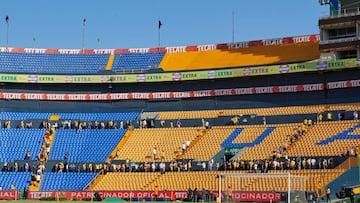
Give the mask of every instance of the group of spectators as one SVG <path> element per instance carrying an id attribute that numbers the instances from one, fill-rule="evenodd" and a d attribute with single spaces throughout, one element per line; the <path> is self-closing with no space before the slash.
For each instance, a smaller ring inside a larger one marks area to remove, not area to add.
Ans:
<path id="1" fill-rule="evenodd" d="M 65 129 L 98 129 L 119 129 L 117 128 L 125 129 L 133 125 L 131 120 L 123 121 L 115 121 L 111 120 L 107 121 L 87 121 L 73 120 L 49 121 L 45 121 L 45 120 L 40 123 L 39 128 L 44 128 Z M 4 128 L 13 128 L 14 126 L 17 128 L 33 128 L 33 123 L 31 120 L 27 121 L 22 120 L 16 124 L 13 124 L 12 121 L 8 120 L 3 123 L 3 125 L 2 125 L 0 120 L 0 125 Z"/>
<path id="2" fill-rule="evenodd" d="M 334 168 L 334 163 L 332 157 L 328 158 L 310 158 L 312 157 L 304 158 L 298 157 L 296 158 L 282 158 L 258 160 L 242 160 L 228 161 L 226 165 L 226 170 L 247 170 L 251 172 L 266 173 L 270 170 L 289 170 L 312 169 L 327 169 Z"/>
<path id="3" fill-rule="evenodd" d="M 197 188 L 192 189 L 190 187 L 187 191 L 187 197 L 186 201 L 191 202 L 214 202 L 216 199 L 216 194 L 212 192 L 214 191 L 208 190 L 206 188 L 202 188 L 202 190 L 198 190 Z"/>

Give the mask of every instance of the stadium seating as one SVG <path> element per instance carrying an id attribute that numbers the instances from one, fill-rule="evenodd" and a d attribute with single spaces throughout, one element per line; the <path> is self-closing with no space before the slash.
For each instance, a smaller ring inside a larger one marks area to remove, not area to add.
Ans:
<path id="1" fill-rule="evenodd" d="M 0 128 L 0 162 L 11 162 L 15 160 L 23 160 L 28 150 L 31 152 L 30 160 L 36 160 L 37 154 L 41 148 L 42 143 L 45 133 L 45 129 L 21 129 L 9 128 L 11 129 L 4 128 Z"/>
<path id="2" fill-rule="evenodd" d="M 153 69 L 157 69 L 165 53 L 163 52 L 151 52 L 147 53 L 129 53 L 115 54 L 112 69 L 115 72 L 137 72 L 135 73 L 141 72 L 145 72 L 146 70 Z"/>
<path id="3" fill-rule="evenodd" d="M 199 135 L 201 128 L 151 128 L 135 129 L 130 137 L 123 147 L 119 151 L 120 157 L 116 158 L 122 160 L 129 159 L 134 162 L 153 161 L 153 148 L 156 147 L 157 149 L 157 156 L 158 160 L 162 159 L 164 161 L 173 161 L 178 155 L 181 151 L 182 144 L 186 141 L 192 141 Z"/>
<path id="4" fill-rule="evenodd" d="M 127 113 L 58 113 L 61 119 L 78 119 L 82 121 L 106 121 L 113 120 L 117 121 L 124 120 L 124 121 L 129 120 L 136 120 L 139 114 L 138 112 L 129 112 Z"/>
<path id="5" fill-rule="evenodd" d="M 350 128 L 359 127 L 359 121 L 353 120 L 347 121 L 337 121 L 321 122 L 310 129 L 306 136 L 297 143 L 296 142 L 296 147 L 291 148 L 289 152 L 289 156 L 302 156 L 307 155 L 310 151 L 312 156 L 338 156 L 343 154 L 347 152 L 350 148 L 355 147 L 360 145 L 360 138 L 352 139 L 359 135 L 353 135 L 349 131 L 348 135 L 344 135 L 340 138 L 334 139 L 330 142 L 321 143 L 323 141 L 338 135 L 338 133 L 344 132 L 350 129 Z"/>
<path id="6" fill-rule="evenodd" d="M 0 72 L 9 73 L 38 73 L 71 74 L 95 74 L 104 69 L 108 61 L 109 54 L 55 54 L 33 53 L 0 52 Z"/>
<path id="7" fill-rule="evenodd" d="M 152 190 L 157 184 L 160 188 L 160 190 L 179 191 L 185 191 L 189 188 L 196 188 L 200 189 L 205 188 L 208 190 L 217 191 L 219 185 L 218 174 L 246 174 L 248 171 L 191 171 L 189 172 L 170 172 L 163 174 L 146 172 L 130 173 L 108 173 L 100 178 L 100 181 L 90 190 Z M 332 170 L 296 170 L 270 171 L 270 173 L 279 173 L 296 175 L 300 177 L 304 177 L 304 182 L 296 181 L 293 182 L 293 187 L 300 190 L 315 191 L 316 183 L 320 180 L 326 183 L 333 180 L 346 170 L 343 169 L 336 169 Z M 258 178 L 249 176 L 248 178 L 233 178 L 227 180 L 223 179 L 223 185 L 231 183 L 233 188 L 238 188 L 242 191 L 273 191 L 275 187 L 279 191 L 287 191 L 287 178 Z"/>
<path id="8" fill-rule="evenodd" d="M 24 188 L 28 188 L 30 180 L 31 180 L 31 173 L 29 172 L 0 172 L 0 184 L 3 190 L 10 190 L 11 188 L 11 184 L 13 183 L 15 187 L 15 189 L 19 190 L 23 190 Z"/>
<path id="9" fill-rule="evenodd" d="M 219 50 L 195 52 L 171 53 L 166 54 L 160 64 L 161 68 L 166 71 L 193 70 L 202 69 L 248 66 L 262 65 L 286 63 L 318 59 L 320 55 L 318 48 L 318 42 L 311 42 L 309 43 L 278 45 L 254 47 L 228 50 Z"/>
<path id="10" fill-rule="evenodd" d="M 214 126 L 211 130 L 207 131 L 205 135 L 200 140 L 196 142 L 196 144 L 185 153 L 184 158 L 187 159 L 191 159 L 196 158 L 196 160 L 201 161 L 205 161 L 209 160 L 217 153 L 221 150 L 221 144 L 230 134 L 234 129 L 236 127 L 224 127 Z"/>
<path id="11" fill-rule="evenodd" d="M 359 109 L 360 103 L 350 103 L 348 104 L 310 105 L 304 106 L 291 106 L 279 107 L 259 108 L 237 109 L 227 109 L 209 110 L 187 111 L 175 111 L 153 112 L 143 112 L 150 114 L 158 114 L 157 119 L 162 120 L 176 119 L 213 118 L 220 116 L 248 115 L 259 115 L 263 116 L 282 115 L 305 114 L 317 113 L 329 111 L 342 110 L 353 111 Z"/>
<path id="12" fill-rule="evenodd" d="M 70 190 L 74 191 L 75 190 L 82 190 L 96 177 L 97 173 L 79 173 L 67 172 L 59 173 L 49 172 L 45 172 L 44 175 L 41 186 L 40 185 L 40 190 L 58 190 L 63 191 Z"/>
<path id="13" fill-rule="evenodd" d="M 35 119 L 46 120 L 50 119 L 51 114 L 52 115 L 58 115 L 60 120 L 61 119 L 72 119 L 84 121 L 106 121 L 113 120 L 117 121 L 122 120 L 126 121 L 127 120 L 136 120 L 139 114 L 138 112 L 111 113 L 40 113 L 18 112 L 0 112 L 0 119 L 3 120 L 28 120 Z"/>
<path id="14" fill-rule="evenodd" d="M 59 129 L 56 134 L 50 155 L 49 160 L 64 160 L 64 155 L 68 152 L 68 161 L 78 163 L 104 163 L 118 143 L 122 138 L 127 131 L 123 129 L 85 129 L 78 132 L 74 129 Z"/>
<path id="15" fill-rule="evenodd" d="M 161 174 L 157 173 L 147 172 L 125 173 L 110 172 L 105 175 L 101 175 L 98 179 L 101 180 L 95 184 L 93 188 L 90 190 L 141 190 L 145 189 L 145 185 L 155 179 Z"/>

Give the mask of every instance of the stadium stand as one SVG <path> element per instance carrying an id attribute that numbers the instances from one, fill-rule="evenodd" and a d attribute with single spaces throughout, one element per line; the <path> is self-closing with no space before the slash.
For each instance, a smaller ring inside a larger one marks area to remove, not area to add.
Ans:
<path id="1" fill-rule="evenodd" d="M 104 69 L 108 61 L 109 54 L 55 54 L 33 53 L 0 52 L 0 71 L 6 73 L 44 73 L 67 74 L 95 74 Z"/>
<path id="2" fill-rule="evenodd" d="M 308 61 L 318 59 L 320 55 L 318 48 L 318 42 L 312 42 L 308 43 L 279 45 L 259 47 L 253 47 L 228 50 L 219 50 L 196 52 L 170 53 L 165 54 L 165 55 L 159 66 L 165 71 L 194 70 L 215 68 L 234 67 L 277 64 L 293 62 Z"/>
<path id="3" fill-rule="evenodd" d="M 32 119 L 33 120 L 39 119 L 40 120 L 46 120 L 50 119 L 51 116 L 54 115 L 58 116 L 57 120 L 62 119 L 62 120 L 69 119 L 85 121 L 105 121 L 114 120 L 118 121 L 122 120 L 124 121 L 137 119 L 137 118 L 139 114 L 138 112 L 129 112 L 107 113 L 40 113 L 20 112 L 0 112 L 0 119 L 3 120 L 18 120 L 16 121 Z"/>
<path id="4" fill-rule="evenodd" d="M 31 179 L 31 173 L 29 172 L 0 172 L 0 185 L 2 188 L 2 190 L 10 190 L 12 183 L 15 187 L 15 189 L 19 190 L 23 190 L 23 189 L 28 187 Z"/>
<path id="5" fill-rule="evenodd" d="M 131 190 L 143 190 L 145 185 L 150 182 L 156 178 L 161 174 L 157 173 L 146 172 L 130 173 L 122 173 L 110 172 L 105 175 L 100 175 L 99 177 L 90 188 L 92 190 Z"/>
<path id="6" fill-rule="evenodd" d="M 64 160 L 64 155 L 68 153 L 68 162 L 83 162 L 104 163 L 107 158 L 126 132 L 126 130 L 122 129 L 85 129 L 78 131 L 75 129 L 59 129 L 56 134 L 50 155 L 49 160 Z"/>
<path id="7" fill-rule="evenodd" d="M 31 154 L 30 160 L 36 160 L 37 154 L 41 147 L 43 137 L 45 133 L 45 129 L 21 129 L 9 128 L 11 129 L 4 128 L 0 128 L 0 162 L 12 162 L 16 160 L 23 160 L 28 150 Z"/>
<path id="8" fill-rule="evenodd" d="M 138 189 L 145 190 L 152 190 L 156 184 L 157 185 L 161 186 L 161 190 L 178 191 L 185 191 L 189 188 L 199 188 L 197 189 L 205 188 L 212 191 L 218 191 L 219 181 L 217 177 L 220 174 L 234 174 L 247 173 L 247 171 L 238 171 L 234 173 L 234 171 L 192 171 L 188 172 L 169 172 L 164 174 L 144 172 L 134 173 L 108 173 L 99 178 L 100 181 L 95 184 L 90 190 L 134 190 Z M 258 191 L 260 186 L 260 191 L 273 191 L 275 187 L 283 191 L 287 191 L 287 179 L 283 178 L 272 179 L 250 178 L 243 178 L 238 181 L 234 182 L 233 188 L 238 188 L 242 191 Z M 307 181 L 303 185 L 299 185 L 299 187 L 305 187 L 307 191 L 315 191 L 317 181 L 321 179 L 323 181 L 327 183 L 333 180 L 342 173 L 344 172 L 344 169 L 335 169 L 330 171 L 326 170 L 304 170 L 294 171 L 284 170 L 280 172 L 285 174 L 289 173 L 301 176 L 308 177 Z M 277 171 L 273 171 L 269 173 L 280 173 Z"/>
<path id="9" fill-rule="evenodd" d="M 79 190 L 83 190 L 87 185 L 90 181 L 96 177 L 97 173 L 70 173 L 72 172 L 64 173 L 59 173 L 45 172 L 44 174 L 44 178 L 40 187 L 40 190 L 60 190 L 65 191 L 70 190 L 74 191 Z"/>
<path id="10" fill-rule="evenodd" d="M 352 133 L 353 130 L 359 128 L 359 121 L 355 120 L 356 121 L 328 121 L 319 123 L 313 126 L 306 135 L 306 139 L 302 139 L 296 143 L 296 147 L 292 148 L 289 152 L 289 156 L 305 156 L 310 150 L 312 156 L 335 156 L 343 154 L 346 154 L 349 149 L 360 145 L 359 134 Z"/>
<path id="11" fill-rule="evenodd" d="M 193 142 L 200 133 L 201 128 L 197 127 L 192 128 L 150 128 L 134 129 L 131 136 L 128 139 L 124 146 L 118 152 L 119 156 L 115 159 L 122 160 L 129 159 L 134 162 L 141 162 L 143 161 L 150 162 L 154 161 L 153 149 L 156 148 L 156 155 L 155 159 L 158 161 L 171 161 L 175 160 L 182 151 L 182 144 L 187 141 Z"/>
<path id="12" fill-rule="evenodd" d="M 150 52 L 148 53 L 129 53 L 115 54 L 112 69 L 115 72 L 128 72 L 126 73 L 133 72 L 146 72 L 147 70 L 154 69 L 158 69 L 158 67 L 165 54 L 165 52 Z"/>
<path id="13" fill-rule="evenodd" d="M 203 110 L 185 111 L 174 111 L 152 112 L 144 112 L 144 114 L 158 114 L 157 120 L 183 119 L 206 118 L 216 118 L 220 116 L 252 115 L 269 116 L 278 115 L 289 115 L 300 114 L 300 112 L 303 114 L 317 114 L 322 112 L 339 110 L 348 111 L 353 111 L 358 109 L 360 105 L 359 103 L 347 103 L 345 104 L 326 104 L 316 105 L 294 106 L 275 107 L 261 108 L 254 108 L 232 109 Z"/>
<path id="14" fill-rule="evenodd" d="M 204 81 L 158 82 L 149 85 L 137 84 L 114 84 L 110 87 L 106 84 L 69 84 L 65 87 L 61 84 L 33 84 L 24 86 L 10 83 L 1 84 L 6 90 L 15 92 L 34 91 L 38 93 L 119 93 L 169 91 L 176 92 L 203 90 L 205 88 L 236 88 L 303 84 L 303 80 L 325 86 L 314 92 L 294 92 L 237 96 L 211 96 L 207 98 L 157 99 L 128 98 L 124 101 L 77 101 L 70 104 L 68 101 L 22 101 L 1 100 L 0 121 L 12 122 L 9 128 L 0 128 L 0 166 L 4 166 L 0 176 L 0 182 L 6 190 L 13 181 L 18 189 L 29 186 L 30 190 L 91 191 L 151 191 L 157 185 L 163 191 L 185 191 L 189 188 L 205 189 L 214 191 L 219 189 L 218 174 L 287 173 L 308 178 L 302 187 L 309 191 L 316 191 L 317 187 L 316 183 L 321 180 L 323 188 L 330 184 L 352 167 L 348 157 L 353 157 L 351 150 L 358 154 L 360 127 L 359 120 L 350 120 L 353 112 L 360 110 L 360 104 L 354 95 L 356 87 L 350 90 L 328 90 L 324 81 L 358 79 L 357 72 L 349 72 L 342 74 L 310 73 L 275 76 L 247 77 Z M 207 51 L 130 53 L 100 54 L 39 54 L 0 52 L 0 71 L 6 73 L 98 74 L 102 70 L 118 73 L 141 73 L 152 70 L 176 71 L 279 64 L 319 59 L 318 42 L 262 46 L 234 49 Z M 264 179 L 251 177 L 235 181 L 233 187 L 245 191 L 286 191 L 287 180 L 283 178 Z M 31 153 L 31 164 L 46 165 L 40 179 L 34 180 L 40 169 L 30 166 L 31 173 L 15 172 L 15 167 L 7 169 L 4 162 L 24 161 L 24 156 L 29 149 Z M 47 122 L 51 126 L 15 129 L 21 121 Z M 113 122 L 120 125 L 100 129 L 94 126 L 80 127 L 79 122 L 89 123 L 96 122 Z M 244 124 L 232 121 L 244 116 L 257 118 L 256 122 Z M 49 147 L 49 160 L 36 157 L 36 153 Z M 344 96 L 355 98 L 355 103 L 341 103 L 338 99 Z M 31 111 L 38 113 L 16 112 L 18 104 L 22 104 Z M 149 116 L 154 125 L 142 126 L 143 119 Z M 313 166 L 306 162 L 315 158 L 319 165 Z M 344 113 L 345 119 L 336 119 L 338 114 Z M 312 119 L 311 124 L 305 125 L 304 119 Z M 71 124 L 68 128 L 62 125 L 63 120 Z M 159 128 L 160 121 L 166 122 L 167 126 Z M 311 105 L 305 105 L 308 98 L 313 99 Z M 327 119 L 327 113 L 333 113 L 333 119 Z M 293 140 L 294 135 L 303 130 L 304 132 Z M 152 105 L 159 107 L 159 111 L 151 110 Z M 65 108 L 69 103 L 74 113 Z M 221 103 L 226 104 L 219 108 L 214 104 Z M 176 122 L 181 120 L 184 125 L 177 126 Z M 211 121 L 211 126 L 205 126 L 205 121 Z M 282 165 L 277 166 L 273 161 L 279 161 Z M 281 103 L 284 97 L 292 98 Z M 290 165 L 302 163 L 306 159 L 305 165 Z M 54 122 L 59 122 L 59 126 L 53 127 Z M 133 112 L 122 113 L 120 109 Z M 160 168 L 165 163 L 165 172 Z M 167 111 L 175 107 L 177 111 Z M 266 117 L 270 122 L 262 121 Z M 138 74 L 139 78 L 145 74 Z M 232 149 L 235 153 L 229 154 Z"/>

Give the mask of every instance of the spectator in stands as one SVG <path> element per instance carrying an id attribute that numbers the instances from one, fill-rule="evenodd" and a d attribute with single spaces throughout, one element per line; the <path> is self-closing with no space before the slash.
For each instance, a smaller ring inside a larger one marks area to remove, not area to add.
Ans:
<path id="1" fill-rule="evenodd" d="M 349 198 L 350 196 L 350 199 L 351 203 L 354 203 L 355 201 L 355 194 L 353 190 L 351 190 L 350 194 Z"/>
<path id="2" fill-rule="evenodd" d="M 184 144 L 183 142 L 181 146 L 182 150 L 182 154 L 184 155 L 186 151 L 187 148 L 186 143 L 185 141 Z"/>
<path id="3" fill-rule="evenodd" d="M 11 121 L 7 121 L 4 123 L 4 127 L 7 128 L 11 128 Z"/>
<path id="4" fill-rule="evenodd" d="M 202 197 L 201 196 L 202 202 L 208 201 L 207 200 L 206 195 L 207 197 L 207 192 L 206 188 L 203 188 L 201 193 Z"/>
<path id="5" fill-rule="evenodd" d="M 16 191 L 16 188 L 14 182 L 12 182 L 10 188 L 10 189 L 14 191 L 15 189 Z"/>
<path id="6" fill-rule="evenodd" d="M 327 187 L 326 192 L 326 202 L 331 202 L 331 197 L 330 199 L 331 194 L 331 190 L 330 187 Z"/>
<path id="7" fill-rule="evenodd" d="M 31 156 L 31 154 L 30 150 L 28 150 L 24 158 L 24 160 L 30 160 Z"/>
<path id="8" fill-rule="evenodd" d="M 231 186 L 228 186 L 227 191 L 227 201 L 231 201 L 230 202 L 232 201 L 232 197 L 233 193 Z"/>
<path id="9" fill-rule="evenodd" d="M 165 120 L 161 120 L 160 123 L 160 127 L 162 127 L 162 129 L 165 125 Z"/>
<path id="10" fill-rule="evenodd" d="M 28 163 L 27 161 L 24 165 L 24 170 L 25 172 L 29 172 L 30 170 L 30 168 Z"/>
<path id="11" fill-rule="evenodd" d="M 202 162 L 202 168 L 204 172 L 206 169 L 206 163 L 204 162 Z"/>
<path id="12" fill-rule="evenodd" d="M 49 155 L 50 151 L 50 141 L 48 140 L 46 140 L 45 144 L 46 150 L 46 154 Z"/>
<path id="13" fill-rule="evenodd" d="M 317 122 L 322 122 L 323 121 L 323 117 L 322 113 L 319 113 L 317 117 Z"/>
<path id="14" fill-rule="evenodd" d="M 114 124 L 113 120 L 109 120 L 107 124 L 107 126 L 109 129 L 113 129 L 114 125 Z"/>
<path id="15" fill-rule="evenodd" d="M 1 184 L 0 186 L 0 191 L 3 190 Z"/>
<path id="16" fill-rule="evenodd" d="M 177 124 L 176 124 L 178 128 L 182 127 L 182 124 L 179 118 L 177 121 Z"/>
<path id="17" fill-rule="evenodd" d="M 22 120 L 21 120 L 19 125 L 18 128 L 25 128 L 25 122 Z"/>
<path id="18" fill-rule="evenodd" d="M 154 201 L 158 201 L 159 191 L 159 189 L 157 185 L 154 187 L 153 195 L 154 199 Z"/>
<path id="19" fill-rule="evenodd" d="M 327 115 L 327 120 L 329 121 L 333 120 L 333 117 L 331 112 L 328 112 Z"/>
<path id="20" fill-rule="evenodd" d="M 320 180 L 319 180 L 316 185 L 316 190 L 318 199 L 319 201 L 322 196 L 322 184 Z"/>
<path id="21" fill-rule="evenodd" d="M 358 120 L 358 113 L 359 112 L 355 111 L 353 113 L 353 118 L 354 120 Z"/>
<path id="22" fill-rule="evenodd" d="M 232 117 L 231 122 L 232 125 L 237 125 L 238 123 L 239 118 L 237 116 L 233 116 L 235 117 Z"/>
<path id="23" fill-rule="evenodd" d="M 68 163 L 69 153 L 70 152 L 66 152 L 64 155 L 64 163 L 67 164 Z"/>
<path id="24" fill-rule="evenodd" d="M 266 125 L 267 124 L 266 117 L 264 115 L 262 119 L 263 121 L 263 125 Z"/>
<path id="25" fill-rule="evenodd" d="M 206 121 L 205 123 L 205 127 L 206 129 L 210 129 L 211 128 L 210 125 L 209 121 Z"/>
<path id="26" fill-rule="evenodd" d="M 209 164 L 209 170 L 212 171 L 213 169 L 214 160 L 212 159 L 210 160 L 208 166 Z"/>
<path id="27" fill-rule="evenodd" d="M 351 147 L 349 150 L 349 151 L 348 155 L 351 156 L 356 156 L 355 151 L 355 147 Z"/>
<path id="28" fill-rule="evenodd" d="M 195 202 L 199 201 L 198 200 L 198 193 L 197 188 L 194 188 L 192 197 L 193 197 L 192 201 Z"/>
<path id="29" fill-rule="evenodd" d="M 153 153 L 154 161 L 156 158 L 157 152 L 157 148 L 155 146 L 153 149 Z"/>
<path id="30" fill-rule="evenodd" d="M 18 163 L 16 160 L 14 163 L 13 170 L 14 172 L 18 172 Z"/>
<path id="31" fill-rule="evenodd" d="M 192 163 L 190 159 L 186 164 L 187 166 L 188 171 L 191 171 L 192 169 Z"/>
<path id="32" fill-rule="evenodd" d="M 32 128 L 33 126 L 32 121 L 30 121 L 26 123 L 26 128 Z"/>

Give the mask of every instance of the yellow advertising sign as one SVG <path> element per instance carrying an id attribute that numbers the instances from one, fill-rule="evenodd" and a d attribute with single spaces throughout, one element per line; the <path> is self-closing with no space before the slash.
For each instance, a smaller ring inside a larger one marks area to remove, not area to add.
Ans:
<path id="1" fill-rule="evenodd" d="M 307 62 L 305 63 L 298 63 L 281 65 L 277 65 L 253 67 L 247 67 L 228 69 L 223 69 L 199 71 L 188 71 L 172 73 L 161 73 L 139 74 L 101 75 L 51 75 L 39 74 L 41 75 L 33 74 L 0 74 L 0 82 L 27 83 L 44 83 L 48 84 L 55 83 L 123 83 L 150 82 L 181 81 L 223 78 L 229 78 L 249 76 L 268 75 L 287 73 L 306 72 L 319 70 L 319 62 Z M 320 67 L 324 67 L 324 70 L 332 70 L 348 68 L 355 68 L 357 65 L 357 59 L 345 59 L 341 60 L 322 62 Z"/>

